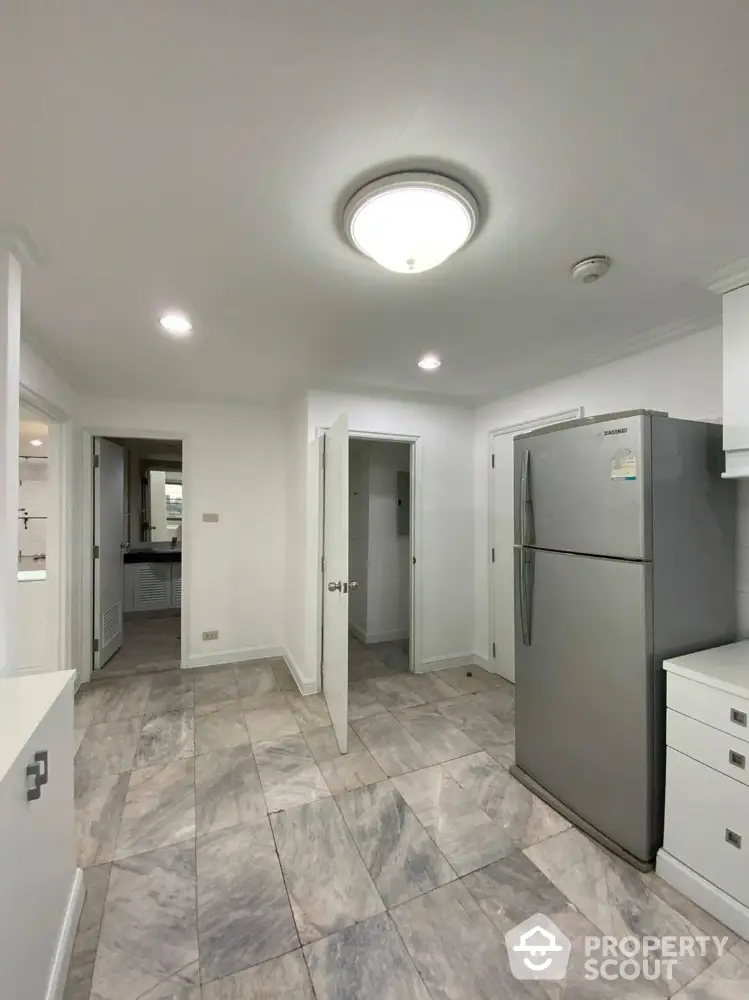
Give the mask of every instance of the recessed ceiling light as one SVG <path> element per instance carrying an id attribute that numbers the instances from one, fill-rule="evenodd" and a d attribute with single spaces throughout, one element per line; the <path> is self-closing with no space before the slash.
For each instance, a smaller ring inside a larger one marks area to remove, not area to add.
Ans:
<path id="1" fill-rule="evenodd" d="M 355 248 L 387 269 L 402 273 L 418 273 L 434 268 L 464 246 L 472 238 L 478 223 L 478 206 L 472 194 L 460 183 L 436 173 L 401 172 L 377 179 L 357 192 L 349 202 L 344 212 L 344 224 L 347 236 Z"/>
<path id="2" fill-rule="evenodd" d="M 173 310 L 169 310 L 162 315 L 160 319 L 160 324 L 163 329 L 174 336 L 185 336 L 191 332 L 193 328 L 191 322 L 185 313 Z"/>
<path id="3" fill-rule="evenodd" d="M 36 447 L 41 447 L 43 446 L 43 442 L 42 440 L 37 438 L 38 439 L 33 439 L 29 442 L 31 446 Z"/>
<path id="4" fill-rule="evenodd" d="M 442 364 L 441 359 L 436 354 L 428 353 L 419 360 L 418 365 L 421 369 L 429 371 L 437 370 Z"/>

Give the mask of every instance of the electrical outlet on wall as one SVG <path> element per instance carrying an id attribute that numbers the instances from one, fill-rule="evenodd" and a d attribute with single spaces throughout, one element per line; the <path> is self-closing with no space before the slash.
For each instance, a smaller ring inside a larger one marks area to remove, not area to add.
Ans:
<path id="1" fill-rule="evenodd" d="M 202 637 L 203 641 L 217 640 L 219 636 L 219 630 L 210 630 L 202 632 Z"/>

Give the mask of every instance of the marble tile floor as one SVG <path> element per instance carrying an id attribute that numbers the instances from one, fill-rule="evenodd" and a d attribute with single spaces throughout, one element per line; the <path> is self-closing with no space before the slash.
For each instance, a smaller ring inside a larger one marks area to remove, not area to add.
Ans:
<path id="1" fill-rule="evenodd" d="M 513 687 L 474 666 L 418 677 L 377 670 L 353 683 L 348 755 L 340 756 L 322 697 L 300 697 L 282 659 L 258 663 L 117 678 L 84 686 L 75 698 L 79 746 L 75 764 L 79 859 L 87 888 L 64 1000 L 507 1000 L 737 1000 L 749 995 L 749 946 L 653 875 L 637 873 L 586 838 L 508 775 L 514 756 Z M 585 981 L 582 940 L 591 934 L 698 934 L 727 936 L 726 952 L 679 960 L 673 981 Z M 522 983 L 512 978 L 504 944 L 505 931 L 539 911 L 549 915 L 574 942 L 570 970 L 562 983 Z"/>
<path id="2" fill-rule="evenodd" d="M 140 614 L 125 616 L 123 627 L 123 645 L 102 668 L 92 674 L 92 681 L 174 669 L 180 666 L 181 649 L 180 634 L 182 617 L 178 614 Z"/>

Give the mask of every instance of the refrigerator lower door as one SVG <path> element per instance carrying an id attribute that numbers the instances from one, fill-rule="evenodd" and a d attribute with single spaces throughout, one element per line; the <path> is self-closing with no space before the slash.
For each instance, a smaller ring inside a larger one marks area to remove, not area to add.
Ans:
<path id="1" fill-rule="evenodd" d="M 654 825 L 653 674 L 651 640 L 651 565 L 547 551 L 515 549 L 516 658 L 516 761 L 519 768 L 579 817 L 641 861 L 650 861 L 657 846 Z"/>

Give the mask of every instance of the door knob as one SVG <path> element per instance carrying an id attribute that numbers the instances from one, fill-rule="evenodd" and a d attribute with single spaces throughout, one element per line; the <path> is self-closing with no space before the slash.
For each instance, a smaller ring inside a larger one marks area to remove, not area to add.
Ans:
<path id="1" fill-rule="evenodd" d="M 349 590 L 352 591 L 359 589 L 359 583 L 356 581 L 351 581 L 348 585 Z"/>
<path id="2" fill-rule="evenodd" d="M 335 582 L 331 581 L 328 585 L 328 590 L 332 592 L 338 591 L 342 591 L 343 586 L 341 581 Z"/>

